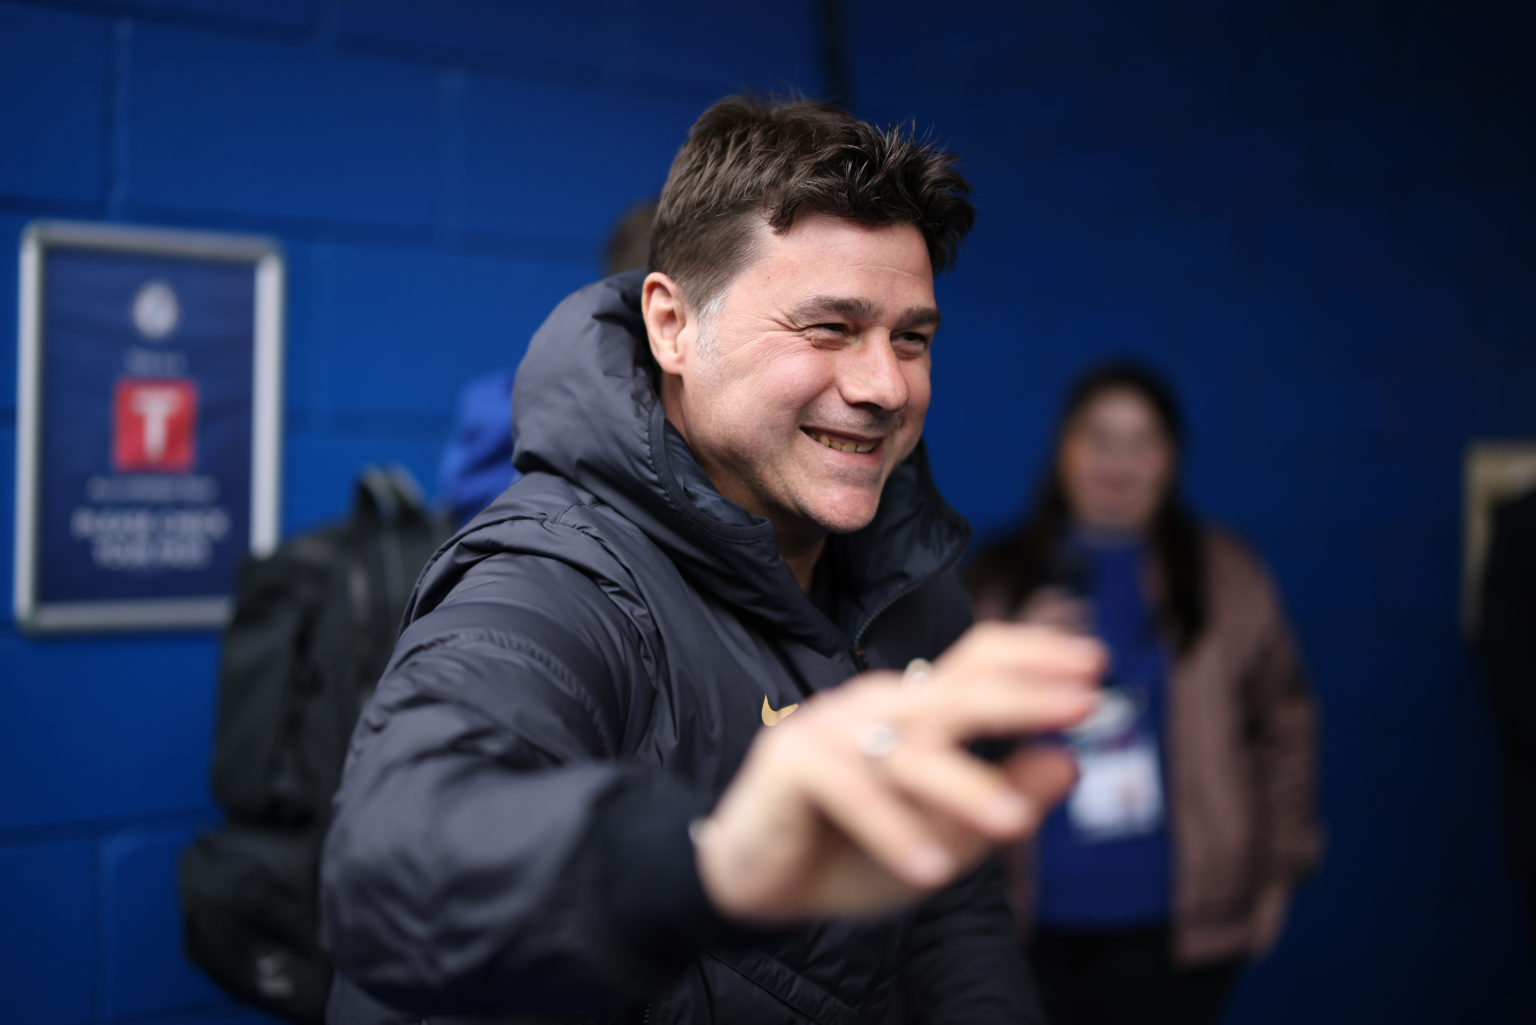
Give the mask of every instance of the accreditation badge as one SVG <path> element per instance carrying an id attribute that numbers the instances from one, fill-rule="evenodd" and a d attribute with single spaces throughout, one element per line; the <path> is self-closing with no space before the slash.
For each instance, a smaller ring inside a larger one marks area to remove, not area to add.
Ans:
<path id="1" fill-rule="evenodd" d="M 1147 721 L 1146 702 L 1139 691 L 1113 688 L 1104 691 L 1100 706 L 1092 717 L 1067 733 L 1079 766 L 1080 779 L 1068 798 L 1067 811 L 1074 830 L 1087 842 L 1111 841 L 1146 835 L 1162 828 L 1166 814 L 1157 741 Z"/>

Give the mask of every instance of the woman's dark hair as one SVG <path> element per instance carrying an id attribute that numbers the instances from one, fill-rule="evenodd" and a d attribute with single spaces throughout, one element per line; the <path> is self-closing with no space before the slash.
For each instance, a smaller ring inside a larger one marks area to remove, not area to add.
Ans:
<path id="1" fill-rule="evenodd" d="M 1068 393 L 1058 424 L 1050 465 L 1029 513 L 1018 530 L 983 549 L 969 564 L 964 578 L 973 596 L 986 592 L 1000 595 L 1010 608 L 1015 608 L 1040 587 L 1059 582 L 1061 544 L 1072 518 L 1060 472 L 1059 451 L 1071 421 L 1092 401 L 1108 391 L 1129 391 L 1147 401 L 1176 453 L 1183 454 L 1183 423 L 1173 392 L 1157 373 L 1137 363 L 1118 362 L 1100 366 L 1079 379 Z M 1156 616 L 1160 627 L 1173 638 L 1178 652 L 1190 651 L 1205 629 L 1208 611 L 1200 526 L 1179 495 L 1177 463 L 1174 475 L 1152 520 L 1149 539 L 1153 556 L 1159 562 L 1165 584 Z"/>

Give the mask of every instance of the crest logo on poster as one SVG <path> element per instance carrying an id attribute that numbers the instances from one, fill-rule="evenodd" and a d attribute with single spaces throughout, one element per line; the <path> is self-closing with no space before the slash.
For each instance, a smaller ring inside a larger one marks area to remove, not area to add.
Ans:
<path id="1" fill-rule="evenodd" d="M 195 382 L 189 379 L 124 377 L 118 380 L 115 394 L 113 464 L 117 472 L 144 472 L 177 473 L 189 471 L 194 463 L 198 395 Z"/>
<path id="2" fill-rule="evenodd" d="M 180 312 L 179 303 L 175 291 L 163 281 L 153 280 L 143 285 L 135 296 L 132 309 L 132 318 L 137 329 L 147 340 L 160 341 L 173 332 L 179 322 Z"/>

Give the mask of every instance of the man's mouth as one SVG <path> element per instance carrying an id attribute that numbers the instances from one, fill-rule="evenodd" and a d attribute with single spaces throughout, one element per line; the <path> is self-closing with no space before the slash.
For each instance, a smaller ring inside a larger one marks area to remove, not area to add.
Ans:
<path id="1" fill-rule="evenodd" d="M 871 440 L 860 440 L 848 437 L 830 435 L 826 433 L 805 429 L 805 433 L 821 445 L 843 452 L 862 454 L 872 451 L 879 443 L 879 439 Z"/>

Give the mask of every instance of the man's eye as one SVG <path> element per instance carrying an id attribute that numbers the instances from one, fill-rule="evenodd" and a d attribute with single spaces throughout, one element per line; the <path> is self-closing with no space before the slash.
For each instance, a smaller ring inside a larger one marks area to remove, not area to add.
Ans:
<path id="1" fill-rule="evenodd" d="M 907 350 L 924 351 L 929 347 L 931 340 L 930 336 L 917 332 L 904 332 L 897 335 L 894 340 L 895 344 Z"/>
<path id="2" fill-rule="evenodd" d="M 813 325 L 810 330 L 817 332 L 843 334 L 848 330 L 846 325 L 838 323 L 826 323 Z"/>

